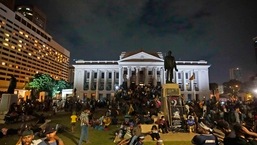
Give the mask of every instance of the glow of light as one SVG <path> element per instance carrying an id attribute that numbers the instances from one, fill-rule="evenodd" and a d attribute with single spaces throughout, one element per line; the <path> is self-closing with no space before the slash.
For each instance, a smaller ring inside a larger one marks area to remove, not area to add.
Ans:
<path id="1" fill-rule="evenodd" d="M 257 95 L 257 89 L 256 89 L 254 91 Z"/>
<path id="2" fill-rule="evenodd" d="M 5 65 L 7 63 L 3 62 L 2 61 L 2 65 Z"/>
<path id="3" fill-rule="evenodd" d="M 9 44 L 5 42 L 3 42 L 3 45 L 8 46 L 9 46 Z"/>

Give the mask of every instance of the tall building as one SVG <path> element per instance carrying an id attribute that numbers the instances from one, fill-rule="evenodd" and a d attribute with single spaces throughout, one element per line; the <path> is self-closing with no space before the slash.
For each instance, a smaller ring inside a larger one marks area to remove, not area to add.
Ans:
<path id="1" fill-rule="evenodd" d="M 45 14 L 41 11 L 35 6 L 31 5 L 24 5 L 22 6 L 18 6 L 16 10 L 16 11 L 20 13 L 25 17 L 31 21 L 44 30 L 46 29 L 46 19 L 47 21 Z"/>
<path id="2" fill-rule="evenodd" d="M 12 10 L 14 10 L 15 6 L 15 0 L 0 0 L 0 4 L 1 3 L 7 7 Z"/>
<path id="3" fill-rule="evenodd" d="M 17 89 L 23 89 L 25 85 L 29 82 L 29 79 L 37 73 L 43 73 L 51 75 L 55 79 L 61 79 L 68 80 L 68 70 L 69 64 L 70 52 L 53 40 L 52 36 L 47 33 L 40 27 L 36 25 L 25 17 L 20 13 L 14 12 L 9 9 L 4 5 L 0 3 L 0 91 L 7 91 L 11 75 L 15 76 L 17 80 Z"/>
<path id="4" fill-rule="evenodd" d="M 102 60 L 97 61 L 93 61 L 77 60 L 74 65 L 74 85 L 80 98 L 88 97 L 89 98 L 94 97 L 97 99 L 107 97 L 112 97 L 117 89 L 122 85 L 128 87 L 146 84 L 147 85 L 150 84 L 154 86 L 161 85 L 165 83 L 166 78 L 164 67 L 164 63 L 163 56 L 161 52 L 156 52 L 152 53 L 141 51 L 136 52 L 122 52 L 119 60 L 109 61 Z M 205 61 L 176 61 L 178 70 L 178 72 L 173 71 L 174 77 L 173 81 L 179 85 L 182 94 L 186 100 L 209 98 L 210 94 L 209 87 L 209 73 L 208 68 L 211 66 Z"/>
<path id="5" fill-rule="evenodd" d="M 230 80 L 236 80 L 241 81 L 242 77 L 242 73 L 240 68 L 232 68 L 230 69 L 229 70 L 229 74 Z"/>

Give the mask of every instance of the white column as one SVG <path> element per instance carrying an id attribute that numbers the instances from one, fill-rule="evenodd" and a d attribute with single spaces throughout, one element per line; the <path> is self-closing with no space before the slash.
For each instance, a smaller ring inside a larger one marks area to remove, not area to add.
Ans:
<path id="1" fill-rule="evenodd" d="M 91 90 L 92 84 L 93 72 L 93 70 L 90 70 L 89 81 L 89 90 Z"/>
<path id="2" fill-rule="evenodd" d="M 182 79 L 184 90 L 185 92 L 189 92 L 187 90 L 187 84 L 185 72 L 183 70 L 182 75 L 183 78 Z"/>
<path id="3" fill-rule="evenodd" d="M 153 85 L 156 86 L 157 84 L 157 78 L 158 80 L 157 75 L 157 67 L 154 67 L 153 70 Z"/>
<path id="4" fill-rule="evenodd" d="M 111 90 L 115 90 L 114 86 L 115 80 L 115 72 L 116 71 L 112 70 L 112 79 L 111 86 Z"/>
<path id="5" fill-rule="evenodd" d="M 127 67 L 127 87 L 129 88 L 131 83 L 131 79 L 130 81 L 131 77 L 131 67 Z"/>
<path id="6" fill-rule="evenodd" d="M 96 100 L 99 99 L 99 80 L 100 72 L 101 71 L 97 70 L 97 74 L 96 85 L 96 96 L 95 94 L 96 97 L 95 98 Z"/>
<path id="7" fill-rule="evenodd" d="M 140 84 L 139 83 L 139 68 L 138 67 L 134 68 L 136 69 L 136 85 Z"/>
<path id="8" fill-rule="evenodd" d="M 165 79 L 166 81 L 165 76 L 165 71 L 163 67 L 161 67 L 160 70 L 161 84 L 166 84 L 166 82 Z"/>
<path id="9" fill-rule="evenodd" d="M 104 90 L 106 90 L 107 82 L 107 75 L 108 71 L 106 70 L 105 69 L 104 76 Z"/>
<path id="10" fill-rule="evenodd" d="M 144 83 L 147 85 L 149 81 L 148 70 L 149 72 L 148 67 L 146 67 L 145 70 L 144 74 L 145 73 L 144 77 L 145 75 Z"/>
<path id="11" fill-rule="evenodd" d="M 119 68 L 119 86 L 121 86 L 123 82 L 123 69 L 121 65 Z"/>

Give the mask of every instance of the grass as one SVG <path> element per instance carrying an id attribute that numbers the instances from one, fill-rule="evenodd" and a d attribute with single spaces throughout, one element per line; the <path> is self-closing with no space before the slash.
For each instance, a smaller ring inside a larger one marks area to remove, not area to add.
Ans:
<path id="1" fill-rule="evenodd" d="M 91 143 L 91 144 L 98 145 L 116 145 L 113 143 L 114 133 L 117 129 L 118 131 L 118 126 L 114 125 L 111 125 L 109 130 L 107 131 L 101 131 L 95 130 L 92 128 L 89 129 L 89 139 Z M 66 131 L 56 134 L 64 141 L 65 145 L 76 145 L 79 139 L 80 135 L 80 130 L 79 121 L 76 125 L 75 131 L 76 132 L 72 133 L 70 131 Z M 51 123 L 56 124 L 56 123 L 64 125 L 68 127 L 70 127 L 70 114 L 68 113 L 61 113 L 57 115 L 50 118 L 52 120 Z M 0 144 L 3 145 L 15 145 L 18 139 L 18 135 L 14 135 L 12 136 L 8 136 L 0 139 Z M 190 141 L 172 141 L 168 142 L 164 141 L 165 145 L 191 145 Z M 20 123 L 18 123 L 14 124 L 0 125 L 0 128 L 4 127 L 11 128 L 16 128 L 20 126 Z M 149 142 L 145 142 L 144 145 L 155 145 L 156 143 L 151 141 Z"/>

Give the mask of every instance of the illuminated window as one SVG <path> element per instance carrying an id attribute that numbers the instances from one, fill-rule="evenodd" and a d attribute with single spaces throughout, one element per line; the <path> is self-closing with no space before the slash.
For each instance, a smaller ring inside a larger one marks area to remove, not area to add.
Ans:
<path id="1" fill-rule="evenodd" d="M 18 50 L 19 51 L 21 51 L 20 47 Z"/>
<path id="2" fill-rule="evenodd" d="M 6 65 L 6 63 L 4 62 L 2 62 L 2 65 Z"/>
<path id="3" fill-rule="evenodd" d="M 5 42 L 3 42 L 3 45 L 8 46 L 9 46 L 9 44 Z"/>
<path id="4" fill-rule="evenodd" d="M 15 49 L 15 46 L 11 46 L 12 49 Z"/>
<path id="5" fill-rule="evenodd" d="M 20 43 L 22 43 L 22 40 L 19 40 Z"/>
<path id="6" fill-rule="evenodd" d="M 38 59 L 40 59 L 39 55 L 37 58 Z"/>
<path id="7" fill-rule="evenodd" d="M 9 39 L 7 38 L 5 38 L 5 41 L 9 41 Z"/>
<path id="8" fill-rule="evenodd" d="M 9 37 L 10 35 L 7 33 L 5 33 L 5 36 Z"/>
<path id="9" fill-rule="evenodd" d="M 20 67 L 16 66 L 16 70 L 17 69 Z"/>
<path id="10" fill-rule="evenodd" d="M 21 31 L 18 32 L 23 35 L 23 32 Z"/>
<path id="11" fill-rule="evenodd" d="M 27 54 L 31 56 L 31 53 L 29 53 Z"/>
<path id="12" fill-rule="evenodd" d="M 22 47 L 22 45 L 20 44 L 17 45 L 20 47 Z"/>

